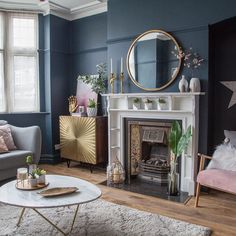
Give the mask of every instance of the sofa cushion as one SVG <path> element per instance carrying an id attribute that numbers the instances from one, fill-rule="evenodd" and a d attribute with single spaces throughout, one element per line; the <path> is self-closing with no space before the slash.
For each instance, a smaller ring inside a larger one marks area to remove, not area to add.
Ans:
<path id="1" fill-rule="evenodd" d="M 0 154 L 3 153 L 5 153 L 9 151 L 7 146 L 2 136 L 0 136 Z"/>
<path id="2" fill-rule="evenodd" d="M 8 122 L 4 120 L 0 120 L 0 126 L 3 125 L 9 124 L 8 123 Z"/>
<path id="3" fill-rule="evenodd" d="M 16 148 L 16 146 L 15 146 L 11 132 L 11 129 L 9 125 L 8 124 L 0 126 L 0 136 L 2 136 L 3 137 L 6 144 L 9 150 L 15 150 Z"/>
<path id="4" fill-rule="evenodd" d="M 222 144 L 218 146 L 213 154 L 212 159 L 209 164 L 207 168 L 208 169 L 219 169 L 232 171 L 236 171 L 236 148 L 229 144 Z"/>
<path id="5" fill-rule="evenodd" d="M 206 170 L 200 171 L 197 177 L 197 182 L 201 184 L 202 185 L 210 187 L 221 190 L 232 193 L 236 193 L 236 171 L 231 171 L 216 169 L 208 169 Z"/>
<path id="6" fill-rule="evenodd" d="M 16 167 L 22 167 L 26 165 L 26 156 L 31 155 L 33 155 L 31 151 L 19 150 L 13 150 L 12 152 L 0 154 L 0 170 L 2 169 L 6 169 Z"/>

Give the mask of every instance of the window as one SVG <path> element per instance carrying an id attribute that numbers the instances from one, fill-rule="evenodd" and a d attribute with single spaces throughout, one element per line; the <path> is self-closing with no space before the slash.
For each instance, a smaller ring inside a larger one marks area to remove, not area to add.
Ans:
<path id="1" fill-rule="evenodd" d="M 38 45 L 38 19 L 36 14 L 10 13 L 0 12 L 0 112 L 34 112 L 39 111 L 39 92 L 38 69 L 38 55 L 37 51 Z"/>

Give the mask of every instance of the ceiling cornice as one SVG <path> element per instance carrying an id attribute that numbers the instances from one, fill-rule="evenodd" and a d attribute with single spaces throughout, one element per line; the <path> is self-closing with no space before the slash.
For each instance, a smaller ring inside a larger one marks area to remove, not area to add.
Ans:
<path id="1" fill-rule="evenodd" d="M 0 9 L 7 10 L 33 11 L 36 12 L 42 13 L 45 15 L 52 14 L 70 21 L 78 19 L 97 14 L 102 13 L 107 11 L 107 0 L 95 0 L 94 2 L 70 9 L 55 3 L 51 1 L 40 2 L 38 3 L 30 2 L 24 3 L 14 2 L 2 1 L 0 0 Z"/>

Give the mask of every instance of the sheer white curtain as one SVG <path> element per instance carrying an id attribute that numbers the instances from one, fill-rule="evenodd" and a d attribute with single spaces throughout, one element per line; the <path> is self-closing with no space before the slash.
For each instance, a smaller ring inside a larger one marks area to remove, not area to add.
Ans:
<path id="1" fill-rule="evenodd" d="M 3 60 L 4 52 L 4 35 L 5 37 L 4 30 L 5 26 L 4 19 L 4 13 L 1 13 L 0 11 L 0 112 L 2 112 L 6 111 L 5 95 L 5 91 L 4 74 L 4 58 Z"/>
<path id="2" fill-rule="evenodd" d="M 5 28 L 5 32 L 4 55 L 4 78 L 3 80 L 5 92 L 5 112 L 32 112 L 39 111 L 39 102 L 38 59 L 38 55 L 37 51 L 38 47 L 38 18 L 36 14 L 14 13 L 5 13 Z"/>

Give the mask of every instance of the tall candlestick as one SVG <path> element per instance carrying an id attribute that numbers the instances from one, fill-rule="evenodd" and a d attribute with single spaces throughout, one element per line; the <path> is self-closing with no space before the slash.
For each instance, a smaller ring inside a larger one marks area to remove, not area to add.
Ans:
<path id="1" fill-rule="evenodd" d="M 123 71 L 123 57 L 121 57 L 121 74 Z"/>
<path id="2" fill-rule="evenodd" d="M 111 59 L 111 73 L 113 73 L 113 68 L 112 61 L 112 57 Z"/>

